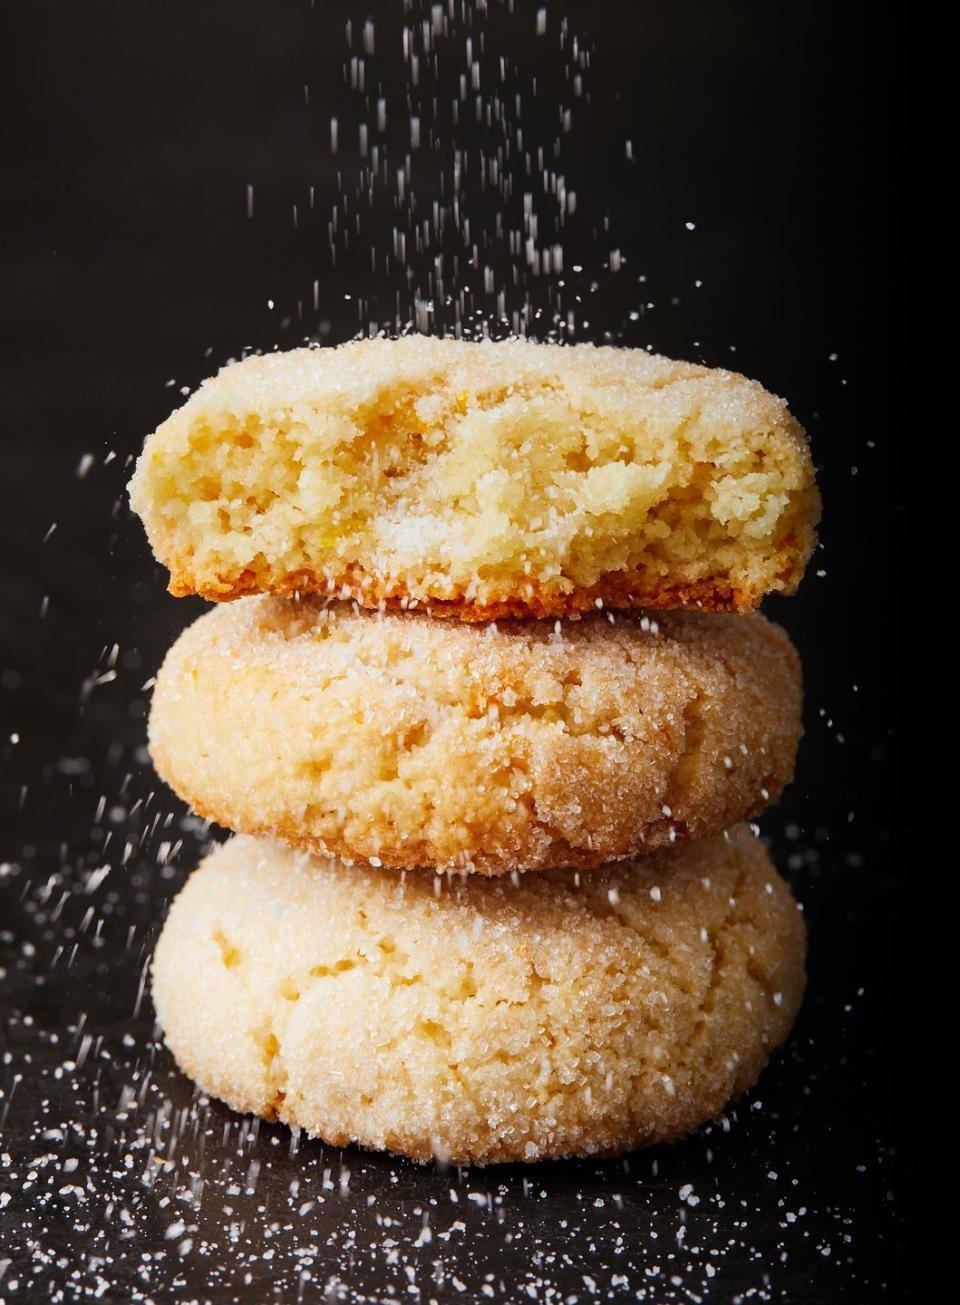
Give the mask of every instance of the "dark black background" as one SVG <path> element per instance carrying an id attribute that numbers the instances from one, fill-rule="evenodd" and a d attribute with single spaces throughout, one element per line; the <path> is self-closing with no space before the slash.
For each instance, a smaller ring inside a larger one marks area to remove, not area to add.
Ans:
<path id="1" fill-rule="evenodd" d="M 902 506 L 883 469 L 892 461 L 887 331 L 897 287 L 884 236 L 886 155 L 895 142 L 887 38 L 877 8 L 855 3 L 550 3 L 547 34 L 535 35 L 537 4 L 489 4 L 485 59 L 504 52 L 525 84 L 528 134 L 552 138 L 559 96 L 575 109 L 561 164 L 579 207 L 565 234 L 566 302 L 582 291 L 577 338 L 618 340 L 745 371 L 786 396 L 810 433 L 826 503 L 821 545 L 798 598 L 768 605 L 795 637 L 807 668 L 807 730 L 795 785 L 762 825 L 806 909 L 811 929 L 810 992 L 793 1041 L 725 1127 L 629 1161 L 456 1174 L 304 1143 L 293 1157 L 283 1128 L 250 1129 L 217 1105 L 198 1102 L 154 1038 L 141 975 L 164 910 L 206 836 L 152 780 L 143 745 L 147 682 L 169 642 L 200 605 L 171 600 L 121 493 L 142 437 L 208 372 L 245 349 L 347 339 L 362 323 L 411 313 L 413 293 L 398 270 L 370 272 L 368 248 L 386 249 L 396 217 L 385 193 L 332 267 L 327 228 L 332 203 L 355 190 L 361 99 L 344 84 L 345 18 L 376 17 L 375 77 L 383 84 L 395 154 L 409 125 L 407 70 L 398 49 L 405 4 L 249 0 L 81 5 L 38 0 L 3 10 L 2 443 L 0 718 L 0 1202 L 0 1299 L 131 1299 L 359 1299 L 493 1299 L 589 1300 L 594 1292 L 618 1299 L 868 1301 L 899 1296 L 894 993 L 889 957 L 900 906 L 895 660 L 885 539 Z M 583 99 L 571 100 L 557 35 L 564 16 L 592 50 Z M 437 146 L 416 156 L 418 192 L 428 201 L 450 157 L 453 128 L 440 115 Z M 542 280 L 510 294 L 546 307 L 557 288 Z M 440 58 L 463 67 L 461 19 Z M 492 230 L 491 197 L 476 196 L 476 228 Z M 477 307 L 491 309 L 472 269 L 461 268 Z M 461 125 L 457 143 L 479 151 L 483 130 Z M 340 121 L 340 153 L 330 155 L 330 115 Z M 499 278 L 505 251 L 488 250 Z M 611 248 L 627 261 L 610 272 Z"/>

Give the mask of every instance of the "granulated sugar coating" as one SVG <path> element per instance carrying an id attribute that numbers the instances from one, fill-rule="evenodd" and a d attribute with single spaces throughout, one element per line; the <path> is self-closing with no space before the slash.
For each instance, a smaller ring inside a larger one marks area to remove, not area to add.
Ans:
<path id="1" fill-rule="evenodd" d="M 806 439 L 782 401 L 740 375 L 623 349 L 533 344 L 525 341 L 471 342 L 414 336 L 249 358 L 212 378 L 149 438 L 131 484 L 131 503 L 143 519 L 154 551 L 171 572 L 171 592 L 223 599 L 254 592 L 312 592 L 351 598 L 365 606 L 421 604 L 471 620 L 513 614 L 560 615 L 603 605 L 750 610 L 769 592 L 793 593 L 812 550 L 819 503 Z"/>
<path id="2" fill-rule="evenodd" d="M 430 865 L 499 874 L 516 869 L 595 865 L 720 831 L 768 806 L 791 776 L 800 730 L 801 691 L 798 659 L 784 631 L 761 617 L 695 613 L 587 617 L 577 622 L 503 622 L 494 628 L 270 598 L 248 598 L 214 608 L 179 637 L 159 673 L 150 718 L 150 747 L 158 772 L 201 813 L 234 830 L 280 838 L 296 846 L 389 866 Z"/>
<path id="3" fill-rule="evenodd" d="M 803 989 L 804 926 L 796 905 L 757 840 L 742 826 L 723 836 L 584 875 L 555 871 L 513 882 L 353 869 L 240 836 L 203 862 L 176 900 L 159 940 L 153 964 L 153 995 L 161 1026 L 179 1064 L 202 1088 L 242 1111 L 282 1120 L 338 1146 L 355 1142 L 421 1159 L 484 1162 L 612 1153 L 683 1135 L 714 1116 L 751 1084 L 791 1027 Z"/>

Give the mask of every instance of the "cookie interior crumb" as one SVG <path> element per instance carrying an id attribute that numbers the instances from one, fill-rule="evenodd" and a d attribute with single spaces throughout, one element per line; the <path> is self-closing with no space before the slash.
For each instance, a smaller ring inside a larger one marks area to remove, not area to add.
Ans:
<path id="1" fill-rule="evenodd" d="M 664 594 L 701 593 L 706 606 L 749 608 L 768 590 L 793 591 L 812 548 L 817 499 L 806 438 L 782 401 L 741 376 L 623 349 L 507 342 L 490 344 L 412 337 L 250 358 L 207 383 L 149 439 L 130 488 L 159 559 L 171 568 L 173 590 L 220 598 L 247 592 L 340 591 L 370 606 L 391 598 L 484 607 L 513 601 L 545 612 L 589 603 L 606 576 L 620 576 L 651 606 Z M 627 602 L 613 587 L 610 601 Z"/>

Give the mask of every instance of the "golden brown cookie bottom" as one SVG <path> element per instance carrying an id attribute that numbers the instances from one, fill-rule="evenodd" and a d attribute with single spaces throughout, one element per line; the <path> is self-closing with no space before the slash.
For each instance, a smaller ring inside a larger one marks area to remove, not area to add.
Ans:
<path id="1" fill-rule="evenodd" d="M 249 568 L 233 576 L 194 573 L 189 564 L 172 559 L 169 592 L 177 597 L 197 595 L 215 603 L 255 594 L 271 594 L 275 596 L 314 595 L 357 603 L 368 609 L 391 608 L 423 610 L 436 617 L 476 622 L 515 618 L 519 619 L 570 618 L 599 608 L 665 610 L 691 609 L 709 612 L 751 612 L 758 607 L 767 590 L 752 590 L 721 576 L 690 582 L 653 581 L 649 574 L 639 571 L 610 573 L 595 584 L 562 592 L 531 580 L 528 595 L 513 594 L 481 603 L 462 597 L 437 597 L 420 594 L 403 580 L 384 581 L 355 566 L 331 576 L 306 570 L 276 576 L 269 567 Z M 795 593 L 802 569 L 798 564 L 785 567 L 778 582 L 778 591 L 785 594 Z"/>

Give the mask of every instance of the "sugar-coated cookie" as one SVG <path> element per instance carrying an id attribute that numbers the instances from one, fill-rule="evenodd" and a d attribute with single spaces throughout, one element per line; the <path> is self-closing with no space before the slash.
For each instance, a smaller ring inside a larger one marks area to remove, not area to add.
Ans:
<path id="1" fill-rule="evenodd" d="M 812 551 L 819 503 L 807 441 L 783 401 L 741 375 L 620 348 L 538 344 L 517 340 L 481 343 L 413 336 L 247 358 L 208 381 L 148 439 L 131 485 L 131 499 L 158 558 L 171 570 L 171 591 L 219 600 L 255 592 L 320 594 L 350 598 L 366 606 L 417 605 L 468 619 L 564 615 L 598 606 L 750 610 L 769 591 L 793 592 Z"/>
<path id="2" fill-rule="evenodd" d="M 284 1121 L 338 1146 L 353 1142 L 414 1157 L 478 1163 L 619 1152 L 684 1134 L 713 1117 L 749 1086 L 791 1027 L 804 987 L 804 925 L 797 907 L 758 841 L 742 825 L 728 834 L 586 874 L 571 871 L 501 880 L 350 868 L 245 837 L 236 837 L 213 853 L 190 878 L 169 912 L 153 961 L 153 994 L 159 1019 L 178 1064 L 207 1092 L 241 1110 Z"/>
<path id="3" fill-rule="evenodd" d="M 791 776 L 800 729 L 801 687 L 798 659 L 784 631 L 759 616 L 683 613 L 587 617 L 577 622 L 507 622 L 482 627 L 402 612 L 385 614 L 263 597 L 217 606 L 182 633 L 160 670 L 149 720 L 150 747 L 157 770 L 196 810 L 232 830 L 279 839 L 311 851 L 393 867 L 432 866 L 499 874 L 517 869 L 589 867 L 720 831 L 764 808 Z"/>

